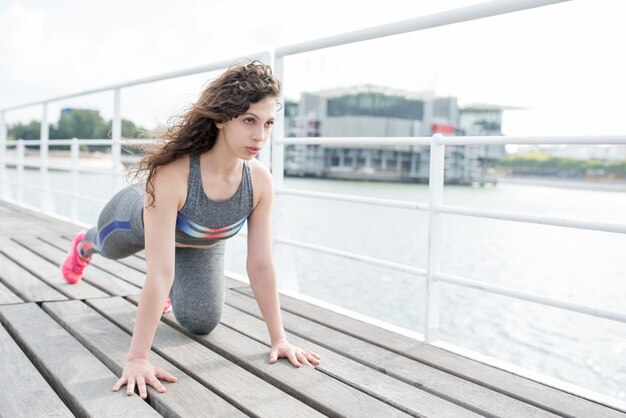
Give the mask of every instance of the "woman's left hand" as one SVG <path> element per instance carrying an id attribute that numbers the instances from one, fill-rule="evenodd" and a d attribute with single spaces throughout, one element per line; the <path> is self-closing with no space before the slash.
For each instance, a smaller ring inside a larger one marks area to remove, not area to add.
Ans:
<path id="1" fill-rule="evenodd" d="M 302 363 L 311 367 L 320 364 L 320 356 L 310 351 L 301 349 L 291 344 L 284 338 L 272 343 L 269 359 L 269 362 L 272 364 L 276 362 L 279 357 L 286 357 L 295 367 L 299 367 Z"/>

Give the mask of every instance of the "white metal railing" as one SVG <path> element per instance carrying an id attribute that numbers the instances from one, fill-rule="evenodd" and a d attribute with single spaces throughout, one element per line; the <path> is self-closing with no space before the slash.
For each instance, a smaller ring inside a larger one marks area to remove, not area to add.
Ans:
<path id="1" fill-rule="evenodd" d="M 562 219 L 448 206 L 443 204 L 445 145 L 512 144 L 626 144 L 626 136 L 578 137 L 443 137 L 439 135 L 429 138 L 285 138 L 282 114 L 275 127 L 272 145 L 272 171 L 277 192 L 276 207 L 274 222 L 280 238 L 285 228 L 281 223 L 281 196 L 287 194 L 399 207 L 414 205 L 406 202 L 385 202 L 379 199 L 370 199 L 291 190 L 283 188 L 284 158 L 284 145 L 289 144 L 351 145 L 430 145 L 429 206 L 417 204 L 414 209 L 428 210 L 429 229 L 428 236 L 428 264 L 426 270 L 413 271 L 417 276 L 425 272 L 427 282 L 425 339 L 427 343 L 438 340 L 440 281 L 461 285 L 469 285 L 469 281 L 454 280 L 440 273 L 442 214 L 447 213 L 496 219 L 582 228 L 613 232 L 625 233 L 626 226 L 577 220 Z M 284 80 L 284 58 L 288 56 L 351 43 L 374 39 L 488 17 L 556 3 L 560 1 L 522 0 L 514 2 L 493 1 L 417 18 L 283 47 L 276 50 L 274 56 L 274 70 Z M 610 319 L 626 322 L 626 314 L 619 312 L 604 312 L 597 308 L 561 301 L 549 300 L 539 295 L 530 295 L 510 288 L 505 292 L 492 286 L 477 287 L 485 291 Z M 416 267 L 389 264 L 385 261 L 315 246 L 308 244 L 277 238 L 276 244 L 297 246 L 409 272 Z"/>
<path id="2" fill-rule="evenodd" d="M 276 190 L 275 217 L 275 244 L 277 264 L 285 263 L 287 257 L 280 255 L 286 248 L 296 247 L 338 256 L 409 273 L 427 279 L 427 308 L 425 339 L 431 343 L 437 341 L 439 324 L 439 295 L 441 282 L 478 289 L 487 292 L 625 323 L 626 313 L 613 311 L 529 293 L 446 274 L 440 271 L 442 214 L 448 214 L 619 233 L 626 233 L 626 225 L 451 206 L 443 205 L 445 145 L 526 144 L 626 144 L 626 136 L 534 137 L 444 137 L 438 134 L 432 137 L 402 138 L 284 138 L 284 111 L 280 110 L 275 124 L 272 141 L 260 155 L 260 160 L 271 168 Z M 0 179 L 2 186 L 2 199 L 22 203 L 22 187 L 34 187 L 42 192 L 41 211 L 54 214 L 50 192 L 71 196 L 72 201 L 71 218 L 77 220 L 76 206 L 79 199 L 102 201 L 78 192 L 77 183 L 79 156 L 78 150 L 81 144 L 112 146 L 110 173 L 116 173 L 121 161 L 121 88 L 226 68 L 233 60 L 228 60 L 207 65 L 127 82 L 0 110 Z M 429 201 L 425 203 L 352 196 L 287 189 L 283 185 L 284 162 L 284 148 L 285 144 L 311 144 L 356 146 L 367 145 L 426 145 L 430 147 Z M 429 219 L 428 244 L 428 260 L 426 268 L 419 268 L 303 242 L 287 239 L 280 214 L 283 207 L 281 200 L 286 194 L 311 198 L 347 201 L 356 203 L 426 211 Z M 277 75 L 284 81 L 284 57 L 325 48 L 410 32 L 558 3 L 558 0 L 520 0 L 516 1 L 494 1 L 317 40 L 278 48 L 272 54 L 265 52 L 250 54 L 248 58 L 256 58 L 272 64 Z M 47 103 L 112 90 L 114 91 L 112 140 L 48 140 Z M 29 106 L 42 106 L 41 140 L 7 143 L 6 113 L 10 111 Z M 71 171 L 72 192 L 52 189 L 48 183 L 49 160 L 47 151 L 51 145 L 71 145 L 71 159 L 69 167 L 54 167 Z M 27 166 L 40 168 L 42 183 L 38 186 L 26 186 L 23 182 L 23 170 Z M 40 145 L 40 162 L 26 164 L 24 160 L 26 145 Z M 17 181 L 9 181 L 6 168 L 9 163 L 16 166 Z M 16 147 L 16 158 L 9 162 L 6 157 L 7 147 Z M 15 198 L 9 194 L 8 184 L 18 185 Z M 285 276 L 281 280 L 282 287 L 290 287 Z"/>
<path id="3" fill-rule="evenodd" d="M 345 137 L 331 138 L 288 138 L 276 141 L 285 144 L 316 144 L 349 146 L 368 145 L 431 145 L 431 151 L 429 188 L 430 192 L 429 204 L 415 202 L 368 198 L 280 188 L 275 191 L 280 195 L 290 195 L 408 209 L 429 211 L 429 264 L 427 269 L 419 269 L 414 267 L 338 250 L 313 245 L 293 240 L 277 239 L 278 244 L 289 245 L 343 257 L 417 275 L 427 277 L 429 310 L 427 320 L 434 326 L 426 330 L 427 341 L 436 341 L 439 292 L 438 281 L 477 289 L 514 298 L 626 323 L 626 313 L 613 311 L 529 293 L 464 278 L 441 273 L 439 271 L 440 242 L 441 236 L 440 214 L 449 214 L 563 227 L 626 234 L 626 224 L 618 224 L 499 211 L 445 205 L 442 203 L 444 163 L 443 147 L 448 144 L 460 145 L 513 144 L 626 144 L 626 136 L 510 137 L 501 136 L 487 137 L 474 136 L 444 137 L 438 134 L 431 138 L 384 138 L 349 138 Z"/>

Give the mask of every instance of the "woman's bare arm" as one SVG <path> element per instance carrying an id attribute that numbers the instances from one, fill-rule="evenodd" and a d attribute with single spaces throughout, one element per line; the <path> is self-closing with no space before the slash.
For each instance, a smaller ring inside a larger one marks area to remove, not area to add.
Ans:
<path id="1" fill-rule="evenodd" d="M 252 290 L 269 332 L 272 347 L 270 355 L 270 362 L 275 362 L 278 357 L 288 357 L 294 366 L 299 366 L 301 362 L 308 365 L 319 364 L 319 358 L 317 354 L 302 350 L 288 343 L 281 318 L 275 267 L 272 252 L 272 223 L 273 187 L 271 176 L 267 170 L 258 164 L 254 172 L 254 192 L 260 197 L 248 221 L 248 247 L 247 270 Z"/>
<path id="2" fill-rule="evenodd" d="M 154 190 L 154 205 L 148 207 L 147 202 L 148 194 L 144 203 L 145 250 L 147 267 L 147 273 L 144 285 L 140 295 L 134 330 L 123 374 L 113 388 L 114 392 L 126 383 L 127 394 L 132 395 L 136 383 L 142 398 L 146 398 L 146 383 L 154 387 L 161 392 L 166 390 L 157 378 L 175 381 L 174 377 L 162 370 L 154 368 L 148 361 L 151 345 L 170 289 L 174 279 L 175 237 L 175 227 L 177 211 L 181 201 L 180 182 L 180 173 L 176 171 L 176 163 L 161 167 L 153 178 Z"/>

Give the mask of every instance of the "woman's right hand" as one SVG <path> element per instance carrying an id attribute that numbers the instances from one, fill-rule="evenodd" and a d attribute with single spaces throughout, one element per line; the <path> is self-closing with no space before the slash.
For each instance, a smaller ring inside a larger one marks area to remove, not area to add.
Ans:
<path id="1" fill-rule="evenodd" d="M 159 380 L 160 379 L 170 382 L 176 382 L 177 378 L 162 369 L 154 367 L 147 359 L 133 359 L 127 361 L 123 371 L 122 376 L 115 384 L 111 390 L 118 391 L 123 385 L 127 385 L 127 396 L 133 396 L 135 385 L 137 385 L 139 392 L 139 396 L 143 399 L 147 399 L 147 393 L 146 384 L 155 388 L 158 392 L 163 393 L 166 389 Z"/>

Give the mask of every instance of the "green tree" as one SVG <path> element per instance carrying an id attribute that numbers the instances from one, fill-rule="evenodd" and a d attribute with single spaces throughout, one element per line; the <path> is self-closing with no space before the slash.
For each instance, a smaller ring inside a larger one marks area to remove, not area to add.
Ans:
<path id="1" fill-rule="evenodd" d="M 63 113 L 56 124 L 50 124 L 50 139 L 70 139 L 75 137 L 81 139 L 107 139 L 111 138 L 112 126 L 112 121 L 105 121 L 96 110 L 82 109 L 73 109 Z M 40 139 L 40 122 L 34 120 L 27 124 L 18 123 L 9 127 L 8 132 L 9 139 Z M 145 136 L 146 130 L 137 126 L 131 121 L 126 119 L 122 119 L 122 138 L 139 138 Z M 109 146 L 90 146 L 82 145 L 81 149 L 90 151 L 103 150 L 107 150 Z M 67 150 L 70 146 L 58 146 L 53 149 L 60 150 Z M 39 146 L 32 145 L 28 147 L 38 149 Z"/>
<path id="2" fill-rule="evenodd" d="M 76 109 L 63 113 L 59 119 L 57 127 L 51 127 L 50 139 L 70 139 L 74 137 L 81 139 L 107 139 L 109 128 L 105 121 L 96 110 L 82 109 Z"/>
<path id="3" fill-rule="evenodd" d="M 39 121 L 33 120 L 27 124 L 18 123 L 14 125 L 9 127 L 7 134 L 9 140 L 15 140 L 22 139 L 26 140 L 39 139 L 40 137 L 40 133 L 41 125 Z M 38 149 L 40 147 L 36 145 L 31 145 L 26 148 L 34 149 Z"/>
<path id="4" fill-rule="evenodd" d="M 39 139 L 40 135 L 40 127 L 41 125 L 39 121 L 33 120 L 27 124 L 18 123 L 8 128 L 8 138 L 16 140 L 19 139 Z"/>

